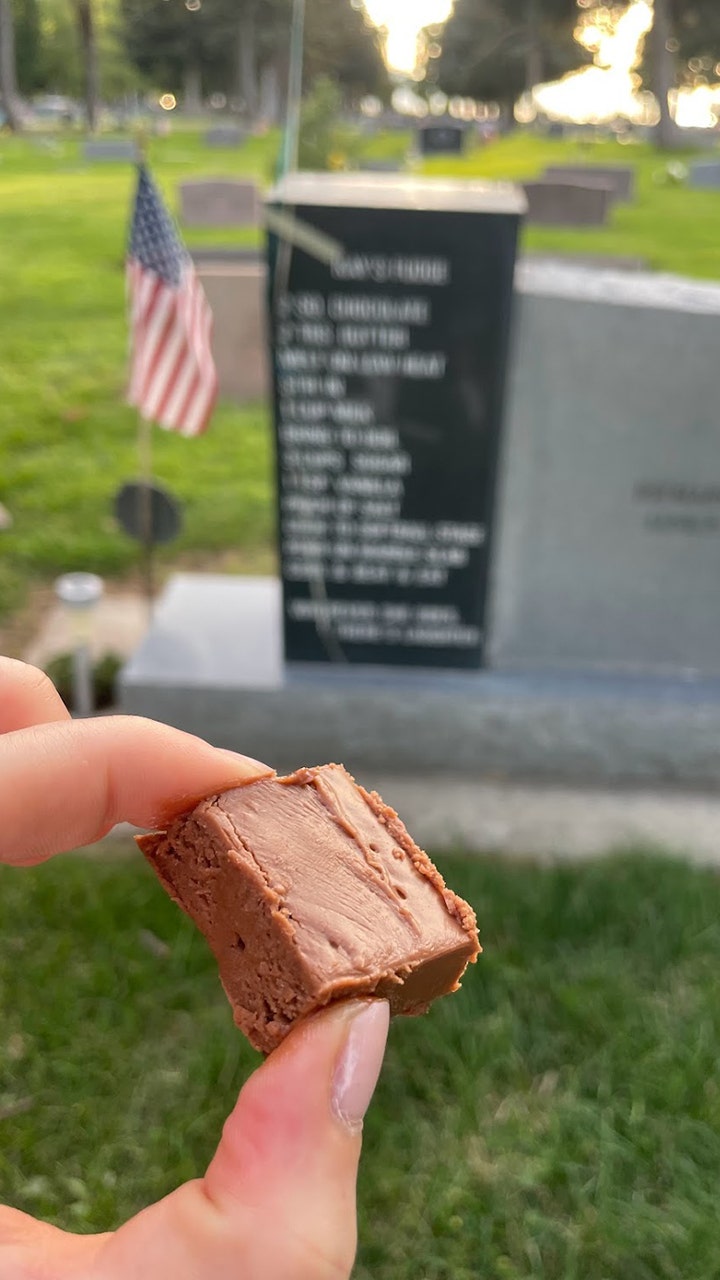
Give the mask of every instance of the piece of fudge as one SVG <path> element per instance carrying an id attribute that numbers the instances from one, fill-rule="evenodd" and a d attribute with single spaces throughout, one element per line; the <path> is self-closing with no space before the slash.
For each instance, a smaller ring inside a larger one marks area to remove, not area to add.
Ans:
<path id="1" fill-rule="evenodd" d="M 480 953 L 474 911 L 449 890 L 428 856 L 417 847 L 395 812 L 376 794 L 361 789 L 341 765 L 300 770 L 289 777 L 268 776 L 202 802 L 192 812 L 174 821 L 166 832 L 140 837 L 138 843 L 171 897 L 194 919 L 214 952 L 236 1022 L 257 1049 L 270 1053 L 298 1019 L 345 998 L 373 996 L 389 1000 L 393 1014 L 421 1014 L 435 998 L 456 990 L 467 965 Z"/>

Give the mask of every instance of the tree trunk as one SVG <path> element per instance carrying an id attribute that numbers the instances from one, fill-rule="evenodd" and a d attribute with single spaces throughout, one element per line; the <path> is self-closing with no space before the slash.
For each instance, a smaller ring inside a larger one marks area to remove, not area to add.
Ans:
<path id="1" fill-rule="evenodd" d="M 202 73 L 197 65 L 185 67 L 183 87 L 183 104 L 185 115 L 200 116 L 203 110 L 202 91 Z"/>
<path id="2" fill-rule="evenodd" d="M 260 106 L 259 110 L 260 118 L 267 124 L 273 126 L 280 124 L 282 117 L 282 98 L 280 86 L 281 82 L 278 67 L 273 64 L 269 64 L 263 68 L 260 79 Z"/>
<path id="3" fill-rule="evenodd" d="M 238 30 L 238 95 L 244 102 L 244 112 L 252 120 L 257 119 L 259 108 L 259 92 L 257 68 L 257 45 L 254 6 L 246 5 L 239 19 Z"/>
<path id="4" fill-rule="evenodd" d="M 544 68 L 544 62 L 541 32 L 541 20 L 538 0 L 526 0 L 526 28 L 525 87 L 527 92 L 532 93 L 535 87 L 543 82 Z"/>
<path id="5" fill-rule="evenodd" d="M 19 132 L 22 126 L 17 95 L 15 48 L 13 19 L 11 0 L 0 0 L 0 97 L 7 119 L 7 124 L 13 132 Z"/>
<path id="6" fill-rule="evenodd" d="M 515 118 L 515 108 L 517 100 L 513 95 L 509 95 L 501 100 L 498 104 L 500 108 L 500 126 L 503 134 L 507 134 L 513 132 L 517 126 L 517 122 Z"/>
<path id="7" fill-rule="evenodd" d="M 672 37 L 672 28 L 669 0 L 654 0 L 654 17 L 653 26 L 648 36 L 648 48 L 651 73 L 651 88 L 658 102 L 660 113 L 660 119 L 656 133 L 658 145 L 665 149 L 671 149 L 678 145 L 678 130 L 671 116 L 669 96 L 676 83 L 676 71 L 674 55 L 668 50 L 667 46 Z"/>
<path id="8" fill-rule="evenodd" d="M 99 122 L 100 100 L 100 84 L 99 61 L 92 0 L 76 0 L 76 14 L 83 59 L 85 104 L 87 127 L 91 133 L 96 132 Z"/>

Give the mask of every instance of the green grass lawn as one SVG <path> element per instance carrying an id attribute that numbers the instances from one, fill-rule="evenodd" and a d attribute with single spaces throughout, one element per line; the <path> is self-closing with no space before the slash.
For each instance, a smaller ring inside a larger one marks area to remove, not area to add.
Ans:
<path id="1" fill-rule="evenodd" d="M 539 176 L 548 164 L 630 164 L 637 168 L 639 189 L 634 204 L 617 206 L 606 229 L 527 228 L 524 243 L 529 249 L 642 258 L 653 270 L 668 271 L 699 278 L 720 279 L 720 192 L 697 191 L 686 187 L 670 187 L 662 183 L 669 157 L 646 145 L 620 145 L 615 142 L 575 142 L 540 138 L 522 132 L 457 159 L 441 158 L 424 162 L 425 172 L 506 180 L 530 179 Z M 691 164 L 693 156 L 680 153 L 671 159 Z"/>
<path id="2" fill-rule="evenodd" d="M 52 150 L 34 140 L 0 138 L 0 498 L 14 514 L 14 530 L 0 535 L 0 620 L 13 614 L 34 582 L 46 583 L 60 572 L 81 568 L 117 578 L 132 572 L 138 561 L 137 546 L 118 531 L 111 516 L 111 500 L 119 484 L 136 474 L 134 414 L 122 404 L 126 359 L 123 257 L 133 179 L 129 164 L 84 164 L 79 139 L 57 140 Z M 647 148 L 600 144 L 584 146 L 519 134 L 457 160 L 445 159 L 425 164 L 426 171 L 498 178 L 531 177 L 553 160 L 617 160 L 637 163 L 641 177 L 637 205 L 615 210 L 611 227 L 604 231 L 527 231 L 528 247 L 639 255 L 654 267 L 720 279 L 720 194 L 658 188 L 653 177 L 665 161 Z M 161 555 L 163 566 L 228 557 L 227 563 L 267 567 L 271 562 L 273 516 L 271 452 L 267 408 L 259 405 L 241 410 L 223 405 L 208 436 L 193 442 L 155 431 L 156 474 L 183 502 L 186 524 L 181 540 Z M 271 180 L 276 162 L 278 135 L 252 139 L 239 150 L 205 150 L 198 133 L 182 132 L 152 142 L 150 160 L 169 202 L 175 205 L 177 184 L 187 176 L 221 173 L 251 176 L 263 184 Z M 366 154 L 381 158 L 400 155 L 411 139 L 402 133 L 368 140 Z M 247 244 L 247 232 L 217 230 L 191 233 L 190 243 Z"/>
<path id="3" fill-rule="evenodd" d="M 82 164 L 78 141 L 60 142 L 57 153 L 43 151 L 25 140 L 1 139 L 0 144 L 0 274 L 3 302 L 0 312 L 0 499 L 11 508 L 16 525 L 0 544 L 0 616 L 18 606 L 28 583 L 79 567 L 111 576 L 128 572 L 137 563 L 137 546 L 118 531 L 111 516 L 112 497 L 121 482 L 137 475 L 135 416 L 122 402 L 127 342 L 124 296 L 124 248 L 133 182 L 128 164 Z M 222 406 L 209 437 L 195 442 L 155 431 L 156 476 L 182 499 L 186 530 L 165 561 L 180 555 L 240 551 L 251 558 L 260 550 L 266 553 L 271 540 L 270 449 L 266 405 L 242 410 Z M 218 172 L 247 174 L 265 183 L 271 177 L 278 138 L 254 139 L 240 150 L 204 151 L 197 136 L 190 134 L 154 141 L 151 152 L 153 167 L 170 203 L 175 203 L 177 183 L 189 175 Z M 233 244 L 248 239 L 242 232 L 218 231 L 189 238 Z"/>
<path id="4" fill-rule="evenodd" d="M 459 996 L 440 1003 L 426 1019 L 396 1023 L 378 1096 L 368 1122 L 361 1186 L 361 1251 L 356 1280 L 711 1280 L 719 1274 L 717 1191 L 720 1168 L 720 1001 L 720 881 L 715 873 L 653 859 L 632 857 L 577 868 L 545 870 L 525 865 L 445 860 L 442 869 L 477 908 L 486 952 Z M 235 1029 L 205 945 L 138 860 L 69 858 L 30 872 L 2 869 L 0 876 L 0 1198 L 80 1231 L 105 1229 L 203 1168 L 242 1080 L 257 1059 Z M 161 959 L 148 949 L 148 937 L 167 945 Z"/>

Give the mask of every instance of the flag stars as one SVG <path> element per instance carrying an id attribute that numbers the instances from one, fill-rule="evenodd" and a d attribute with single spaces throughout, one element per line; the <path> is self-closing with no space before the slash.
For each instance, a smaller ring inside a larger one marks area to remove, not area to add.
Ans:
<path id="1" fill-rule="evenodd" d="M 181 283 L 184 271 L 188 263 L 188 256 L 180 240 L 172 220 L 145 168 L 140 171 L 137 199 L 130 240 L 130 256 L 148 270 L 153 271 L 169 285 L 177 287 Z"/>
<path id="2" fill-rule="evenodd" d="M 200 435 L 209 423 L 217 397 L 217 375 L 212 352 L 212 313 L 191 259 L 183 245 L 174 222 L 145 167 L 141 165 L 129 246 L 127 267 L 131 328 L 131 354 L 128 399 L 145 419 L 188 436 Z"/>

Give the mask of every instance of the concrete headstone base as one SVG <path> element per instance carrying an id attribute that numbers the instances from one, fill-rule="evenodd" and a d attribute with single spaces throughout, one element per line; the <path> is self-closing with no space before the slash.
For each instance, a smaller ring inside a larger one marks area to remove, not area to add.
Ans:
<path id="1" fill-rule="evenodd" d="M 433 672 L 421 669 L 283 665 L 281 649 L 281 593 L 277 580 L 183 574 L 171 579 L 146 638 L 121 675 L 120 701 L 124 711 L 151 716 L 286 769 L 338 759 L 357 774 L 442 775 L 463 778 L 529 779 L 630 786 L 668 784 L 692 788 L 715 787 L 720 776 L 720 682 L 571 674 Z"/>

